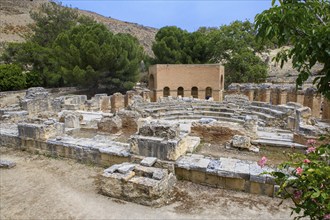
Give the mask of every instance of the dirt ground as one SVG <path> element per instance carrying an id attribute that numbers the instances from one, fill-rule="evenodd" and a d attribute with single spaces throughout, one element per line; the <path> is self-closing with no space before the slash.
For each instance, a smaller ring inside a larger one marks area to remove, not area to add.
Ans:
<path id="1" fill-rule="evenodd" d="M 102 168 L 89 165 L 80 164 L 68 159 L 56 159 L 0 147 L 1 159 L 7 159 L 17 163 L 16 167 L 9 169 L 0 169 L 0 219 L 290 219 L 290 201 L 285 201 L 279 207 L 280 199 L 220 189 L 216 189 L 185 182 L 177 182 L 175 197 L 176 202 L 161 208 L 152 208 L 103 196 L 97 193 L 95 182 L 97 175 L 102 172 Z"/>
<path id="2" fill-rule="evenodd" d="M 248 151 L 244 149 L 242 150 L 234 148 L 227 149 L 223 146 L 225 145 L 211 143 L 201 142 L 201 143 L 196 150 L 195 153 L 216 158 L 223 157 L 228 157 L 238 159 L 256 161 L 260 160 L 261 156 L 265 156 L 268 158 L 267 165 L 277 165 L 289 159 L 286 153 L 293 153 L 301 152 L 305 151 L 301 149 L 297 149 L 280 147 L 260 146 L 258 153 Z"/>

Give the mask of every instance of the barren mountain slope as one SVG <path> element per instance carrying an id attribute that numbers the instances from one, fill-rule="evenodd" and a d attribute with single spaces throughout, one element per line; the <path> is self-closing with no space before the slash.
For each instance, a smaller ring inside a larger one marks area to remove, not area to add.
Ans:
<path id="1" fill-rule="evenodd" d="M 24 41 L 23 35 L 27 33 L 30 29 L 26 26 L 34 21 L 29 17 L 29 11 L 33 9 L 37 9 L 39 5 L 49 0 L 0 0 L 0 49 L 5 42 L 20 42 Z M 152 44 L 154 40 L 157 29 L 140 25 L 133 23 L 125 22 L 110 18 L 108 18 L 93 12 L 77 10 L 82 14 L 92 17 L 98 22 L 105 24 L 109 29 L 115 33 L 128 33 L 136 37 L 144 48 L 148 55 L 153 55 L 151 48 Z"/>

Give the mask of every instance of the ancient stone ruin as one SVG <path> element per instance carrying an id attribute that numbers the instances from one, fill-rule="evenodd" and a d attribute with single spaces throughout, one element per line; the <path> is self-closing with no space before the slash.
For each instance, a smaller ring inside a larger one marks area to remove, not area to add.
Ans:
<path id="1" fill-rule="evenodd" d="M 307 88 L 304 93 L 266 84 L 260 85 L 232 85 L 221 102 L 190 97 L 159 97 L 157 102 L 150 102 L 150 93 L 146 90 L 129 91 L 125 94 L 116 93 L 112 95 L 98 94 L 89 99 L 84 95 L 66 95 L 41 88 L 29 88 L 25 94 L 0 93 L 1 106 L 0 113 L 0 146 L 13 148 L 56 157 L 70 158 L 83 163 L 90 163 L 107 167 L 100 176 L 99 187 L 101 194 L 150 206 L 160 206 L 167 203 L 176 180 L 185 180 L 204 185 L 272 196 L 277 188 L 273 179 L 266 175 L 259 175 L 265 171 L 271 171 L 271 167 L 259 167 L 255 161 L 246 160 L 222 156 L 218 157 L 196 153 L 203 144 L 216 144 L 226 149 L 257 154 L 262 146 L 269 146 L 275 149 L 284 147 L 304 149 L 307 138 L 314 138 L 329 131 L 329 102 L 323 101 L 322 110 L 316 100 L 323 100 Z"/>

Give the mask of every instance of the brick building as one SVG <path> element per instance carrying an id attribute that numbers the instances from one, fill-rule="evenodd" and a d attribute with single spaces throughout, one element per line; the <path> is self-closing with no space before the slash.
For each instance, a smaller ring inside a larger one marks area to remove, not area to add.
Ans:
<path id="1" fill-rule="evenodd" d="M 171 96 L 175 97 L 179 96 L 184 97 L 192 97 L 202 99 L 207 99 L 211 97 L 216 101 L 222 101 L 222 95 L 224 87 L 224 67 L 219 64 L 158 64 L 149 67 L 149 88 L 151 92 L 150 96 L 152 101 L 156 101 L 160 97 L 164 97 Z"/>

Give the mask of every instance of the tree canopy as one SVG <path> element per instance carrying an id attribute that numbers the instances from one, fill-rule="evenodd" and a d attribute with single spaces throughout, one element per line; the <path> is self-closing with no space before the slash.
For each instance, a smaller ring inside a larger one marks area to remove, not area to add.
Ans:
<path id="1" fill-rule="evenodd" d="M 254 25 L 248 21 L 236 21 L 228 25 L 224 25 L 218 28 L 209 28 L 201 27 L 198 31 L 190 33 L 177 27 L 172 26 L 160 28 L 156 36 L 156 40 L 153 46 L 153 50 L 156 57 L 154 63 L 184 64 L 193 64 L 216 63 L 221 63 L 225 65 L 226 71 L 225 84 L 226 86 L 233 82 L 262 82 L 266 79 L 267 73 L 267 66 L 256 54 L 270 45 L 270 41 L 264 42 L 260 42 L 256 41 Z"/>
<path id="2" fill-rule="evenodd" d="M 96 89 L 100 86 L 109 92 L 120 91 L 124 91 L 132 88 L 139 78 L 140 63 L 144 56 L 143 49 L 135 38 L 127 34 L 114 34 L 107 29 L 104 25 L 99 24 L 87 17 L 78 16 L 76 10 L 64 7 L 54 2 L 42 4 L 41 11 L 31 13 L 31 17 L 36 21 L 32 28 L 34 31 L 34 35 L 27 37 L 26 43 L 13 43 L 9 44 L 1 58 L 6 63 L 14 63 L 21 66 L 27 73 L 27 85 L 31 85 L 36 86 L 38 81 L 40 86 L 50 87 L 59 86 L 79 86 Z"/>
<path id="3" fill-rule="evenodd" d="M 330 99 L 330 38 L 330 2 L 327 0 L 280 0 L 279 4 L 275 4 L 275 0 L 273 0 L 271 8 L 256 16 L 255 18 L 258 37 L 265 40 L 270 40 L 276 38 L 279 46 L 290 45 L 290 48 L 284 49 L 276 55 L 276 61 L 281 62 L 281 67 L 288 59 L 292 59 L 293 68 L 297 69 L 300 73 L 296 81 L 298 87 L 302 85 L 311 75 L 311 69 L 317 62 L 323 64 L 323 68 L 317 75 L 314 82 L 319 92 L 329 99 Z"/>

